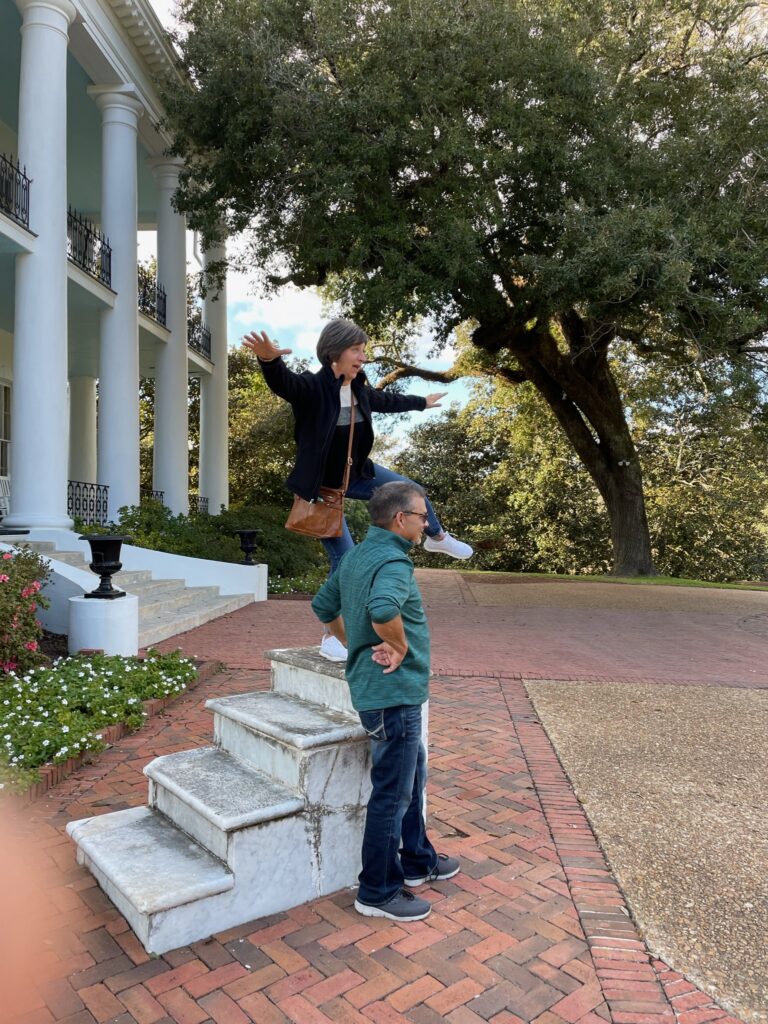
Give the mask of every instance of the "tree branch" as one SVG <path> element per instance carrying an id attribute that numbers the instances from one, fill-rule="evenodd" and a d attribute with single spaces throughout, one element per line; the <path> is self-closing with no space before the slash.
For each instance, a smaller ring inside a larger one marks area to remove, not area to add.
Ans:
<path id="1" fill-rule="evenodd" d="M 376 390 L 382 390 L 398 380 L 408 377 L 417 377 L 429 381 L 448 384 L 467 375 L 454 366 L 444 371 L 433 371 L 410 365 L 398 361 L 386 360 L 391 365 L 398 367 L 386 375 L 376 384 Z"/>

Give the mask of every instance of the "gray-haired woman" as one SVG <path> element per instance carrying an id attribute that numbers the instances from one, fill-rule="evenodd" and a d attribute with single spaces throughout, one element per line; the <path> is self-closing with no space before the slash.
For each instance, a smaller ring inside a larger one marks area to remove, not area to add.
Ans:
<path id="1" fill-rule="evenodd" d="M 348 498 L 367 501 L 378 486 L 407 478 L 369 460 L 374 438 L 371 413 L 398 413 L 438 407 L 444 392 L 421 396 L 395 394 L 371 388 L 363 372 L 368 337 L 360 327 L 347 319 L 334 319 L 323 328 L 317 344 L 317 356 L 322 365 L 318 372 L 294 373 L 281 359 L 292 350 L 276 346 L 264 331 L 250 333 L 244 339 L 244 345 L 258 357 L 266 382 L 273 392 L 291 404 L 295 420 L 296 462 L 287 480 L 288 489 L 308 500 L 316 499 L 320 486 L 341 487 L 347 456 L 351 418 L 355 416 L 350 482 L 346 494 Z M 466 560 L 473 554 L 472 548 L 444 531 L 428 499 L 424 546 L 426 550 Z M 342 535 L 322 541 L 329 558 L 331 574 L 335 571 L 344 553 L 355 545 L 344 520 Z M 337 639 L 328 635 L 323 638 L 321 653 L 330 660 L 344 661 L 347 652 Z"/>

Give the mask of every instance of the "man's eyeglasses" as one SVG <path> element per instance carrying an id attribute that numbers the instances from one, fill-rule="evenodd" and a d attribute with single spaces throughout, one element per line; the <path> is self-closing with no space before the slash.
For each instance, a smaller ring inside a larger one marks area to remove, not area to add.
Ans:
<path id="1" fill-rule="evenodd" d="M 414 515 L 419 517 L 425 525 L 428 521 L 428 513 L 423 513 L 411 510 L 401 510 L 403 514 L 408 515 Z"/>

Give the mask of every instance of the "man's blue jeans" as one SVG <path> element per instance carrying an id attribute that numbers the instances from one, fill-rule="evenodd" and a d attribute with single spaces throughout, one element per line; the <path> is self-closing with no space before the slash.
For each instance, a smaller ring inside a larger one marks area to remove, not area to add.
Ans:
<path id="1" fill-rule="evenodd" d="M 362 851 L 362 867 L 358 897 L 361 902 L 372 905 L 381 905 L 393 898 L 403 886 L 404 877 L 422 877 L 430 872 L 438 862 L 438 856 L 427 837 L 422 807 L 427 774 L 425 751 L 421 741 L 421 705 L 401 705 L 383 709 L 358 712 L 360 719 L 370 738 L 372 761 L 371 777 L 372 791 L 368 804 Z"/>
<path id="2" fill-rule="evenodd" d="M 350 485 L 346 493 L 347 498 L 368 501 L 375 489 L 383 484 L 395 481 L 400 482 L 414 482 L 378 464 L 373 464 L 375 474 L 372 480 L 359 479 Z M 344 518 L 342 526 L 342 533 L 339 537 L 325 538 L 321 540 L 330 561 L 330 576 L 335 572 L 344 553 L 355 545 Z M 428 520 L 425 530 L 428 536 L 437 536 L 443 532 L 442 527 L 430 502 L 426 498 L 426 505 Z"/>

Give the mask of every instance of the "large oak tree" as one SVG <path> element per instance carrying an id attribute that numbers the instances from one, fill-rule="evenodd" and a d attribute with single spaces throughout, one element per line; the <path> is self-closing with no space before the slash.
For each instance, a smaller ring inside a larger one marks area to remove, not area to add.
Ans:
<path id="1" fill-rule="evenodd" d="M 759 4 L 723 0 L 237 0 L 181 0 L 187 31 L 178 42 L 191 87 L 170 84 L 166 97 L 175 151 L 189 161 L 177 202 L 208 241 L 225 230 L 247 234 L 245 258 L 275 288 L 283 281 L 331 287 L 347 311 L 367 325 L 406 324 L 423 315 L 432 319 L 439 341 L 465 323 L 489 370 L 535 385 L 592 477 L 609 511 L 615 571 L 623 575 L 653 572 L 641 467 L 608 356 L 619 339 L 644 353 L 689 360 L 701 352 L 736 361 L 768 331 L 768 69 Z"/>

